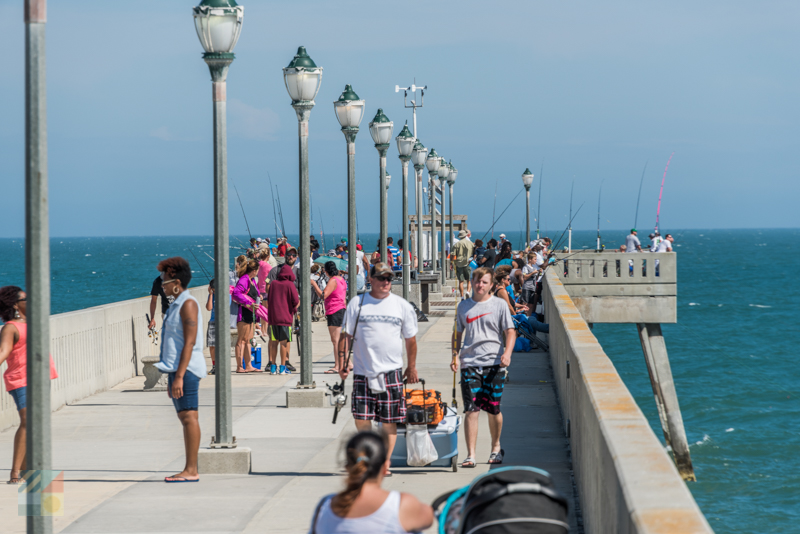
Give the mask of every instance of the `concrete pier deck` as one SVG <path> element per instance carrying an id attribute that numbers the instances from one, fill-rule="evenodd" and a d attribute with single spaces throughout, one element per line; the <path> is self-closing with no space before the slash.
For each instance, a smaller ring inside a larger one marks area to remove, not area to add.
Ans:
<path id="1" fill-rule="evenodd" d="M 347 406 L 336 425 L 331 424 L 332 408 L 285 409 L 285 391 L 297 383 L 297 376 L 233 375 L 234 433 L 240 445 L 252 448 L 252 473 L 248 475 L 204 475 L 198 484 L 164 484 L 163 477 L 182 470 L 184 458 L 181 430 L 167 393 L 141 391 L 143 377 L 130 378 L 111 389 L 64 407 L 53 414 L 54 469 L 65 470 L 65 516 L 54 518 L 55 532 L 83 533 L 196 532 L 212 533 L 245 532 L 307 532 L 313 508 L 321 496 L 340 490 L 342 483 L 341 445 L 356 430 Z M 570 498 L 570 532 L 583 532 L 574 490 L 568 439 L 565 435 L 548 354 L 540 352 L 514 354 L 503 401 L 505 465 L 531 465 L 550 471 L 560 491 Z M 487 420 L 482 416 L 476 469 L 412 468 L 394 470 L 394 477 L 385 480 L 384 487 L 412 493 L 428 503 L 440 494 L 468 483 L 476 476 L 488 470 L 489 436 Z M 450 333 L 453 325 L 453 306 L 448 302 L 436 302 L 430 322 L 420 323 L 418 367 L 420 375 L 450 403 L 453 374 L 448 370 Z M 318 387 L 337 378 L 323 373 L 332 363 L 332 351 L 325 323 L 313 324 L 314 373 Z M 0 493 L 1 532 L 25 532 L 25 518 L 17 516 L 17 487 L 1 484 Z M 207 445 L 214 429 L 214 380 L 201 381 L 200 414 L 203 447 Z M 0 477 L 7 481 L 15 426 L 0 433 Z M 466 451 L 460 431 L 460 459 Z M 295 346 L 291 360 L 297 365 Z"/>

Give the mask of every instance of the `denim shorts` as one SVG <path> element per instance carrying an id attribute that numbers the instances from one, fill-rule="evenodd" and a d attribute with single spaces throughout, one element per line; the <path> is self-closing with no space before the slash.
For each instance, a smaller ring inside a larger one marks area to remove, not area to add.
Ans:
<path id="1" fill-rule="evenodd" d="M 10 394 L 14 400 L 18 411 L 26 408 L 26 386 L 24 386 L 19 388 L 9 391 L 9 395 Z"/>
<path id="2" fill-rule="evenodd" d="M 176 373 L 168 373 L 168 393 L 173 402 L 177 412 L 189 410 L 197 411 L 199 402 L 198 397 L 200 378 L 195 375 L 191 372 L 187 370 L 183 379 L 183 396 L 178 399 L 172 398 L 172 387 L 174 378 Z"/>

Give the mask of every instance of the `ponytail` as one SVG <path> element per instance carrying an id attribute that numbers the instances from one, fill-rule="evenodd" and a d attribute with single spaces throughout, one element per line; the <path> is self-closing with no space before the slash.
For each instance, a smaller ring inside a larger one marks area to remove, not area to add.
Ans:
<path id="1" fill-rule="evenodd" d="M 376 478 L 382 473 L 387 455 L 387 445 L 384 436 L 371 431 L 364 431 L 357 434 L 348 441 L 346 448 L 346 469 L 348 474 L 345 484 L 345 489 L 334 497 L 331 502 L 331 508 L 338 517 L 345 517 L 358 497 L 365 482 Z"/>

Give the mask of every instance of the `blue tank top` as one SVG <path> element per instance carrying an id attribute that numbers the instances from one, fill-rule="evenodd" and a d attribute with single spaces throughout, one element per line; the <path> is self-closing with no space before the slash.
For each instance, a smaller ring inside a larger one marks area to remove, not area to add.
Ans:
<path id="1" fill-rule="evenodd" d="M 197 304 L 197 300 L 190 295 L 188 291 L 183 291 L 169 307 L 164 319 L 161 335 L 161 342 L 160 361 L 154 366 L 164 373 L 173 373 L 177 371 L 180 361 L 180 355 L 185 344 L 183 328 L 180 316 L 180 310 L 186 301 L 191 300 Z M 189 364 L 187 370 L 199 378 L 205 377 L 207 373 L 205 358 L 203 354 L 202 326 L 202 314 L 198 304 L 198 333 L 195 340 Z"/>

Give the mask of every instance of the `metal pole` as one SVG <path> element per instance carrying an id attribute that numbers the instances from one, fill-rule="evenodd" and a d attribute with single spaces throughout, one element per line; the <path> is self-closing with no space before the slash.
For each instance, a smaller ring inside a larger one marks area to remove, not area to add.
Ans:
<path id="1" fill-rule="evenodd" d="M 299 152 L 299 187 L 300 245 L 299 256 L 300 264 L 299 277 L 300 299 L 300 358 L 301 374 L 298 388 L 311 388 L 315 387 L 313 379 L 312 362 L 311 315 L 312 311 L 311 300 L 310 272 L 311 262 L 310 237 L 310 199 L 308 161 L 308 122 L 314 102 L 293 102 L 292 106 L 295 110 L 298 120 Z"/>
<path id="2" fill-rule="evenodd" d="M 50 278 L 46 98 L 46 57 L 45 42 L 46 0 L 26 0 L 24 8 L 25 35 L 26 157 L 26 264 L 27 306 L 27 409 L 26 466 L 28 470 L 52 470 L 50 370 Z M 52 516 L 41 514 L 27 516 L 27 533 L 52 533 Z"/>
<path id="3" fill-rule="evenodd" d="M 410 290 L 410 250 L 411 252 L 408 219 L 409 214 L 408 209 L 408 168 L 410 156 L 400 156 L 402 164 L 402 237 L 403 241 L 402 260 L 402 272 L 403 298 L 408 301 Z"/>
<path id="4" fill-rule="evenodd" d="M 423 206 L 422 181 L 422 165 L 415 165 L 414 167 L 416 176 L 415 187 L 415 195 L 416 197 L 415 206 L 417 217 L 417 251 L 418 265 L 417 270 L 418 274 L 423 272 L 423 253 L 422 236 L 423 214 L 424 211 Z"/>
<path id="5" fill-rule="evenodd" d="M 227 158 L 226 113 L 226 80 L 228 69 L 234 58 L 234 54 L 208 53 L 203 56 L 210 70 L 212 81 L 214 136 L 214 217 L 215 281 L 217 289 L 227 287 L 229 276 L 229 248 Z M 219 291 L 216 300 L 215 316 L 218 327 L 215 332 L 215 342 L 218 347 L 215 380 L 215 435 L 212 441 L 212 447 L 231 448 L 236 447 L 232 433 L 232 418 L 230 340 L 229 318 L 230 314 L 230 302 L 226 292 Z"/>
<path id="6" fill-rule="evenodd" d="M 386 175 L 386 157 L 389 144 L 385 145 L 375 145 L 379 153 L 380 179 L 379 187 L 380 193 L 380 238 L 379 249 L 381 256 L 381 261 L 387 262 L 388 258 L 387 253 L 388 224 L 387 211 L 387 198 Z"/>
<path id="7" fill-rule="evenodd" d="M 440 222 L 441 232 L 441 251 L 440 249 L 441 281 L 442 285 L 445 285 L 447 276 L 448 267 L 446 263 L 446 249 L 445 202 L 445 189 L 447 185 L 446 180 L 442 180 L 441 185 L 442 189 L 441 198 L 441 207 L 442 205 Z"/>
<path id="8" fill-rule="evenodd" d="M 431 228 L 430 253 L 431 251 L 431 272 L 435 274 L 437 266 L 437 241 L 436 206 L 436 189 L 435 180 L 437 176 L 437 173 L 429 173 L 429 190 L 430 206 Z"/>
<path id="9" fill-rule="evenodd" d="M 540 184 L 538 196 L 537 219 L 537 230 L 536 228 L 537 240 L 541 239 L 540 238 L 540 234 L 541 211 L 541 195 L 542 177 L 540 172 L 539 184 Z"/>
<path id="10" fill-rule="evenodd" d="M 525 248 L 530 244 L 530 187 L 526 187 L 526 234 Z"/>
<path id="11" fill-rule="evenodd" d="M 449 230 L 451 253 L 452 255 L 452 251 L 454 243 L 454 237 L 453 214 L 453 183 L 449 183 Z M 452 271 L 448 270 L 450 280 L 454 278 L 454 274 Z"/>
<path id="12" fill-rule="evenodd" d="M 348 299 L 349 301 L 357 296 L 357 262 L 356 239 L 356 213 L 355 178 L 355 139 L 358 132 L 358 128 L 353 128 L 341 129 L 346 139 L 347 144 L 348 166 L 347 164 L 348 176 L 347 188 L 348 200 Z"/>

